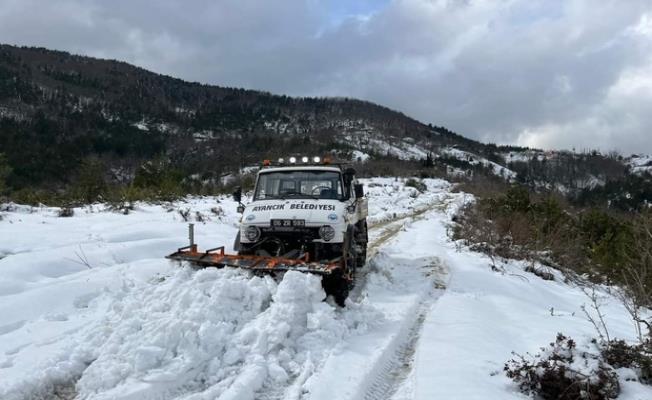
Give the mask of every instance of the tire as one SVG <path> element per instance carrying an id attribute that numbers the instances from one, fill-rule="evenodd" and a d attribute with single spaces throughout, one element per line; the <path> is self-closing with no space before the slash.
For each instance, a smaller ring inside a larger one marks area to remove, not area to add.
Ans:
<path id="1" fill-rule="evenodd" d="M 356 240 L 356 244 L 358 247 L 356 263 L 357 268 L 361 268 L 365 266 L 366 262 L 367 251 L 368 235 L 366 219 L 358 222 L 355 236 Z"/>
<path id="2" fill-rule="evenodd" d="M 364 250 L 358 253 L 356 262 L 357 266 L 357 268 L 363 268 L 366 264 L 366 257 L 367 255 L 366 246 L 365 246 Z"/>
<path id="3" fill-rule="evenodd" d="M 240 242 L 240 232 L 239 230 L 234 240 L 233 248 L 234 252 L 239 253 L 241 245 Z"/>
<path id="4" fill-rule="evenodd" d="M 335 288 L 333 295 L 335 302 L 341 307 L 345 307 L 345 302 L 349 295 L 350 290 L 350 286 L 348 280 L 347 282 L 344 278 L 340 278 L 338 283 Z"/>
<path id="5" fill-rule="evenodd" d="M 357 249 L 356 242 L 356 228 L 352 225 L 347 231 L 344 244 L 345 251 L 344 255 L 345 259 L 345 271 L 349 273 L 354 278 L 358 263 L 359 255 Z"/>
<path id="6" fill-rule="evenodd" d="M 331 295 L 338 306 L 343 307 L 345 306 L 345 302 L 349 294 L 350 290 L 350 286 L 349 282 L 343 275 L 341 269 L 329 276 L 325 276 L 322 281 L 322 285 L 327 295 Z"/>
<path id="7" fill-rule="evenodd" d="M 332 295 L 336 304 L 344 308 L 346 299 L 354 285 L 354 280 L 357 261 L 357 256 L 354 235 L 355 229 L 352 225 L 347 231 L 344 243 L 344 252 L 343 256 L 344 260 L 342 267 L 334 271 L 331 275 L 325 276 L 322 280 L 322 285 L 327 295 Z M 352 279 L 347 279 L 347 276 L 351 276 Z"/>

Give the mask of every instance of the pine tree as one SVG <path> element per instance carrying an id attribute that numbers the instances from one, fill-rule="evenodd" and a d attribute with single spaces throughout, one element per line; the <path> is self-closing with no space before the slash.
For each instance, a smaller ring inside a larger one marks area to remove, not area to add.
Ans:
<path id="1" fill-rule="evenodd" d="M 6 180 L 9 175 L 12 171 L 4 154 L 0 152 L 0 194 L 4 193 L 7 189 L 6 184 Z"/>
<path id="2" fill-rule="evenodd" d="M 86 203 L 91 203 L 98 200 L 104 195 L 106 194 L 107 186 L 105 179 L 105 167 L 101 160 L 94 157 L 88 157 L 82 161 L 78 177 L 75 188 L 80 198 Z"/>

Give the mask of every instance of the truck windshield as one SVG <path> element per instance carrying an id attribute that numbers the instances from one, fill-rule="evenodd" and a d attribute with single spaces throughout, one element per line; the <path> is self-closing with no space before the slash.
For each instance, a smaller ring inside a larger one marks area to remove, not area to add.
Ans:
<path id="1" fill-rule="evenodd" d="M 281 171 L 262 173 L 259 176 L 254 196 L 254 200 L 274 199 L 298 198 L 333 199 L 342 200 L 343 194 L 340 173 L 333 171 L 308 170 L 300 171 L 292 170 L 294 171 Z"/>

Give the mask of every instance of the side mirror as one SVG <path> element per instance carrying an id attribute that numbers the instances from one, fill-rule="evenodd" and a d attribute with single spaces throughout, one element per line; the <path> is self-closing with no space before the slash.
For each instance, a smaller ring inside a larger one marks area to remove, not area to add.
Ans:
<path id="1" fill-rule="evenodd" d="M 353 168 L 347 168 L 343 173 L 343 177 L 345 186 L 349 186 L 351 183 L 356 172 Z"/>
<path id="2" fill-rule="evenodd" d="M 237 212 L 241 214 L 244 213 L 245 209 L 246 208 L 242 205 L 239 205 L 237 208 Z"/>
<path id="3" fill-rule="evenodd" d="M 242 189 L 241 187 L 237 187 L 233 193 L 233 198 L 235 202 L 240 203 L 242 199 Z"/>
<path id="4" fill-rule="evenodd" d="M 363 184 L 354 184 L 354 190 L 356 199 L 358 199 L 364 197 L 364 193 Z"/>

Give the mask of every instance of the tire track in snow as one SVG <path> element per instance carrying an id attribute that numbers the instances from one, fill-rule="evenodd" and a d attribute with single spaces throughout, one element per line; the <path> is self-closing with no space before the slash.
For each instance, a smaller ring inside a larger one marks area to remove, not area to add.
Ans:
<path id="1" fill-rule="evenodd" d="M 416 344 L 418 341 L 420 331 L 427 312 L 427 307 L 422 303 L 419 308 L 416 318 L 409 330 L 406 337 L 403 342 L 399 344 L 393 354 L 386 361 L 374 379 L 370 387 L 364 395 L 363 400 L 383 400 L 390 399 L 396 392 L 401 383 L 406 379 L 412 367 Z"/>
<path id="2" fill-rule="evenodd" d="M 428 275 L 435 275 L 433 289 L 425 294 L 412 317 L 407 321 L 392 345 L 388 346 L 384 360 L 380 362 L 375 374 L 367 388 L 358 398 L 364 400 L 391 400 L 412 371 L 416 346 L 419 340 L 421 329 L 429 310 L 442 294 L 448 284 L 441 279 L 447 276 L 446 267 L 439 261 L 427 267 L 434 271 Z M 370 260 L 364 269 L 363 281 L 360 287 L 356 286 L 355 298 L 357 299 L 362 296 L 362 288 L 369 273 L 376 270 L 373 262 L 382 245 L 388 242 L 399 234 L 402 229 L 409 223 L 425 219 L 430 211 L 437 210 L 441 211 L 445 210 L 453 199 L 447 195 L 441 202 L 431 204 L 409 215 L 383 222 L 372 227 L 371 230 L 380 230 L 380 233 L 370 246 Z"/>
<path id="3" fill-rule="evenodd" d="M 417 209 L 410 214 L 380 222 L 369 227 L 370 234 L 378 232 L 377 236 L 369 242 L 367 257 L 367 261 L 364 267 L 357 269 L 355 279 L 356 283 L 349 296 L 355 301 L 359 301 L 363 295 L 364 289 L 368 275 L 373 272 L 377 272 L 373 260 L 383 245 L 387 243 L 393 238 L 397 236 L 400 232 L 408 223 L 424 219 L 429 211 L 442 210 L 447 207 L 451 199 L 448 196 L 440 202 L 432 203 L 422 208 Z"/>
<path id="4" fill-rule="evenodd" d="M 419 304 L 413 317 L 408 321 L 392 346 L 387 350 L 389 354 L 381 364 L 367 389 L 360 398 L 364 400 L 390 400 L 397 392 L 401 385 L 408 377 L 413 367 L 416 346 L 419 340 L 422 327 L 429 310 L 442 294 L 446 286 L 441 280 L 435 280 L 435 287 L 425 295 Z M 438 271 L 437 275 L 445 276 L 442 264 L 428 266 Z"/>
<path id="5" fill-rule="evenodd" d="M 444 199 L 438 202 L 434 202 L 422 208 L 416 209 L 410 214 L 380 222 L 374 224 L 369 228 L 370 232 L 381 231 L 377 238 L 369 243 L 368 258 L 373 258 L 378 252 L 381 246 L 397 235 L 406 223 L 424 219 L 429 211 L 438 210 L 440 211 L 445 210 L 453 199 L 447 195 Z"/>
<path id="6" fill-rule="evenodd" d="M 308 388 L 308 392 L 301 398 L 306 400 L 335 398 L 350 400 L 376 400 L 391 399 L 411 375 L 415 352 L 420 336 L 423 324 L 431 308 L 445 291 L 448 276 L 443 265 L 437 258 L 423 259 L 414 259 L 414 268 L 405 264 L 410 259 L 390 258 L 381 261 L 386 266 L 395 262 L 404 264 L 399 269 L 407 268 L 413 272 L 412 280 L 415 280 L 415 272 L 427 281 L 416 287 L 409 285 L 395 292 L 396 298 L 386 298 L 383 303 L 395 305 L 389 315 L 396 315 L 396 304 L 402 304 L 399 318 L 391 317 L 381 328 L 383 335 L 376 332 L 365 332 L 362 337 L 352 337 L 348 345 L 354 353 L 345 352 L 337 354 L 316 372 L 317 378 Z M 419 291 L 408 295 L 403 289 L 414 288 Z M 412 301 L 406 302 L 406 296 L 416 295 Z M 341 383 L 342 387 L 333 386 Z"/>

